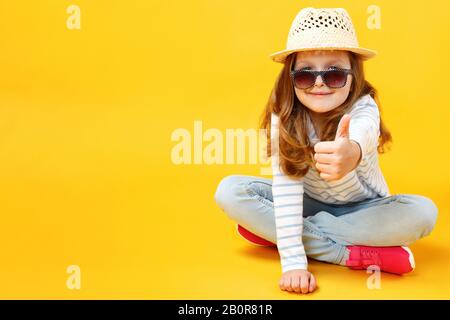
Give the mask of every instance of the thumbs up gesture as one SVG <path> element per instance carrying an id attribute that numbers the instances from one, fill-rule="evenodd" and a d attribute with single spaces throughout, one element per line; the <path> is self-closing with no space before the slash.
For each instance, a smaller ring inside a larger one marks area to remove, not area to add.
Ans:
<path id="1" fill-rule="evenodd" d="M 361 148 L 357 142 L 349 139 L 349 129 L 351 116 L 349 114 L 345 114 L 340 120 L 334 141 L 324 141 L 316 143 L 314 147 L 314 155 L 315 167 L 319 172 L 321 178 L 328 181 L 340 179 L 356 168 L 361 158 Z"/>

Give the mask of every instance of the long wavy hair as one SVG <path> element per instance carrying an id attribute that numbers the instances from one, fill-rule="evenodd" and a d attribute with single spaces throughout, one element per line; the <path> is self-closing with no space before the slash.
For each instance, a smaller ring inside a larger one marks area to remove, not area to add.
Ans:
<path id="1" fill-rule="evenodd" d="M 307 131 L 307 114 L 309 109 L 300 102 L 295 93 L 294 86 L 290 77 L 290 72 L 295 65 L 296 53 L 294 52 L 287 57 L 283 67 L 277 78 L 265 108 L 259 120 L 259 128 L 264 129 L 267 135 L 267 156 L 271 157 L 270 123 L 271 113 L 275 113 L 279 118 L 279 161 L 281 169 L 289 176 L 293 178 L 300 178 L 306 175 L 310 167 L 314 165 L 313 157 L 314 149 L 309 139 Z M 356 54 L 349 52 L 353 79 L 348 97 L 340 106 L 321 114 L 324 119 L 323 126 L 320 130 L 319 141 L 330 141 L 334 140 L 338 125 L 341 118 L 353 105 L 361 97 L 368 94 L 374 99 L 378 106 L 380 114 L 380 133 L 377 149 L 378 153 L 386 153 L 385 145 L 393 140 L 381 117 L 381 110 L 377 90 L 364 78 L 363 60 Z"/>

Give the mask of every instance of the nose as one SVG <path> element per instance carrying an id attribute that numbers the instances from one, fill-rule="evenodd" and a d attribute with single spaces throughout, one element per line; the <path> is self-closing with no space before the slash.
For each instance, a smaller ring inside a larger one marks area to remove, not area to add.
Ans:
<path id="1" fill-rule="evenodd" d="M 321 75 L 318 75 L 315 82 L 315 86 L 320 87 L 324 85 L 324 83 Z"/>

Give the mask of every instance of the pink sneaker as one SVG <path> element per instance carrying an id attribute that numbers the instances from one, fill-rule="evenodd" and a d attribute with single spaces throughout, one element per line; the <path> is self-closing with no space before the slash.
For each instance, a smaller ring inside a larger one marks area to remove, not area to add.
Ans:
<path id="1" fill-rule="evenodd" d="M 277 245 L 260 237 L 249 231 L 240 225 L 238 223 L 236 226 L 238 234 L 251 243 L 255 245 L 264 246 L 275 246 Z"/>
<path id="2" fill-rule="evenodd" d="M 381 247 L 361 246 L 346 246 L 350 251 L 349 259 L 346 261 L 346 265 L 353 269 L 366 269 L 372 265 L 376 265 L 383 271 L 396 274 L 402 274 L 410 272 L 415 269 L 415 263 L 413 255 L 411 251 L 408 247 L 402 246 Z"/>

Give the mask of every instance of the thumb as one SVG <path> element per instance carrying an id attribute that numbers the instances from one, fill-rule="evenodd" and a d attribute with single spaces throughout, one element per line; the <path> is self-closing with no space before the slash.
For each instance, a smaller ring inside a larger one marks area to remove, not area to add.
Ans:
<path id="1" fill-rule="evenodd" d="M 349 128 L 351 116 L 348 114 L 344 114 L 340 120 L 336 134 L 335 139 L 336 140 L 340 137 L 349 137 Z"/>

